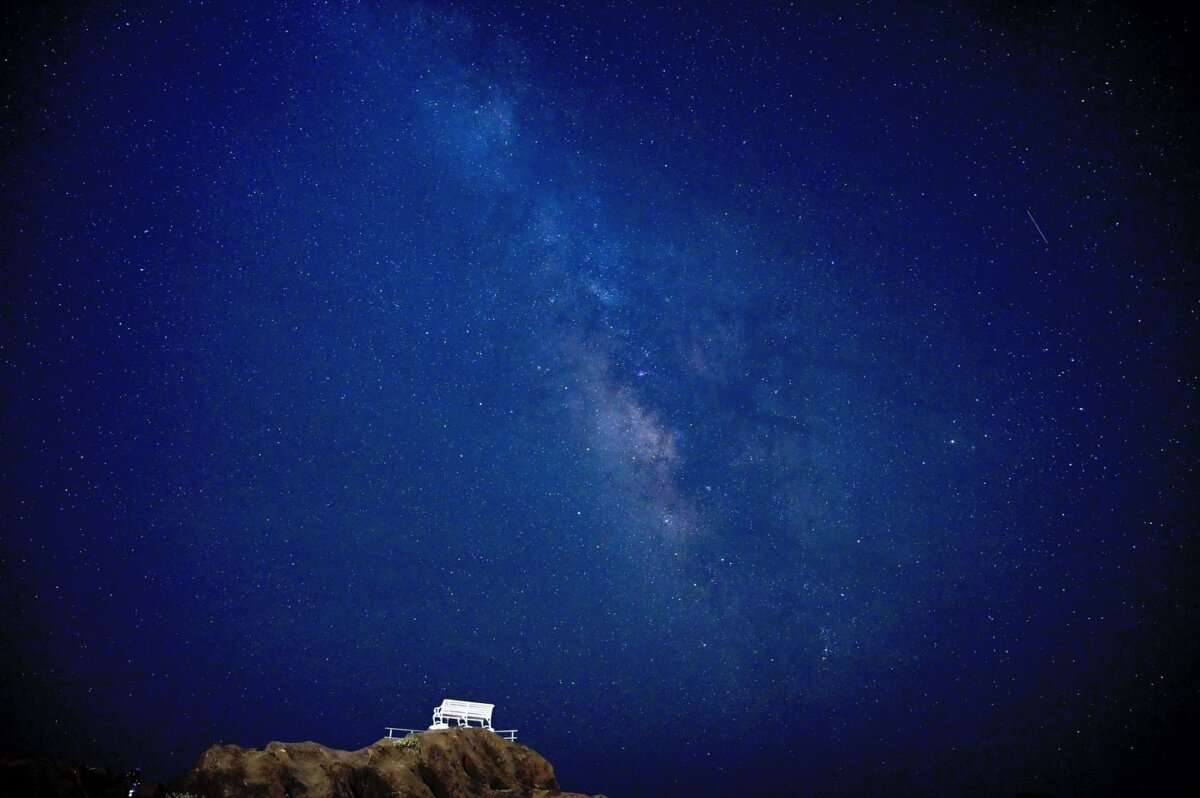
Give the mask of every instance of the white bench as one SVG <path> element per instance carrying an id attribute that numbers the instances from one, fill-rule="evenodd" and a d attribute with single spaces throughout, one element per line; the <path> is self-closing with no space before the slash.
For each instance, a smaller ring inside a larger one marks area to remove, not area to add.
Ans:
<path id="1" fill-rule="evenodd" d="M 457 726 L 469 726 L 476 725 L 480 728 L 494 731 L 491 720 L 495 704 L 490 704 L 450 699 L 444 699 L 441 705 L 434 708 L 433 713 L 433 722 L 429 729 L 448 729 L 452 721 Z"/>
<path id="2" fill-rule="evenodd" d="M 489 731 L 506 740 L 516 742 L 516 729 L 504 730 L 497 730 L 493 728 L 491 719 L 495 704 L 490 704 L 449 699 L 444 699 L 441 705 L 433 709 L 433 723 L 428 727 L 428 731 L 450 729 L 452 724 L 457 727 L 468 727 L 479 728 Z M 385 726 L 388 738 L 397 742 L 408 736 L 423 733 L 419 730 Z"/>

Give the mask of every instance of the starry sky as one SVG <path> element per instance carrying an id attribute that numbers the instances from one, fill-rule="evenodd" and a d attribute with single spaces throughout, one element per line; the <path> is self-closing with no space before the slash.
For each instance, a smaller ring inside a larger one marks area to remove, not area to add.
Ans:
<path id="1" fill-rule="evenodd" d="M 619 795 L 1098 794 L 1165 781 L 1181 767 L 1181 731 L 1200 719 L 1196 593 L 1197 201 L 1200 192 L 1189 18 L 1117 4 L 815 3 L 787 4 L 229 2 L 20 4 L 2 12 L 0 400 L 0 701 L 4 746 L 175 775 L 212 743 L 310 739 L 356 749 L 394 726 L 422 726 L 444 696 L 496 703 L 496 722 L 551 759 L 565 788 Z"/>

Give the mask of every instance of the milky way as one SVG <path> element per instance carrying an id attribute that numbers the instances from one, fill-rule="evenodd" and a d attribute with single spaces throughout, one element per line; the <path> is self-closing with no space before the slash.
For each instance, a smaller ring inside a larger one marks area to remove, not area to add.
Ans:
<path id="1" fill-rule="evenodd" d="M 564 787 L 624 795 L 832 794 L 1105 794 L 1170 764 L 1194 659 L 1195 280 L 1190 227 L 1196 159 L 1177 56 L 1180 29 L 1117 9 L 876 8 L 659 8 L 645 4 L 283 4 L 266 11 L 217 5 L 18 12 L 3 114 L 5 226 L 3 580 L 5 746 L 177 771 L 211 743 L 304 739 L 357 748 L 391 725 L 416 726 L 442 697 L 495 701 L 499 720 L 556 763 Z"/>

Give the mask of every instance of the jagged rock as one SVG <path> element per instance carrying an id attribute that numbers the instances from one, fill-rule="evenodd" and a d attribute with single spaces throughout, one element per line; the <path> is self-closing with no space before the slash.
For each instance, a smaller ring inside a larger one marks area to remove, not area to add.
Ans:
<path id="1" fill-rule="evenodd" d="M 579 793 L 561 793 L 551 764 L 533 750 L 480 729 L 454 729 L 424 733 L 400 744 L 386 738 L 356 751 L 341 751 L 310 742 L 268 744 L 265 749 L 248 749 L 233 745 L 216 745 L 207 750 L 190 772 L 164 786 L 159 794 L 189 793 L 198 798 L 554 798 L 587 798 Z"/>

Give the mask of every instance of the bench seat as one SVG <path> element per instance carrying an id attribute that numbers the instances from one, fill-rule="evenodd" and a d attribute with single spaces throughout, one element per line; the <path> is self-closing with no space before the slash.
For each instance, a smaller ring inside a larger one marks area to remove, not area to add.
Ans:
<path id="1" fill-rule="evenodd" d="M 433 709 L 433 725 L 429 728 L 448 728 L 452 721 L 457 726 L 476 726 L 492 730 L 492 714 L 495 705 L 491 704 L 450 699 L 445 699 L 441 704 Z"/>

